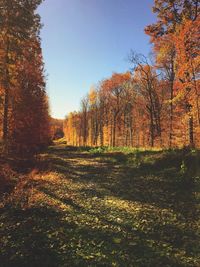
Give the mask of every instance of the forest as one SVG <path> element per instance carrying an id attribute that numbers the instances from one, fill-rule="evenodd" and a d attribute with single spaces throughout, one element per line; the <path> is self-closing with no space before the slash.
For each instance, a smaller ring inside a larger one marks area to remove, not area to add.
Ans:
<path id="1" fill-rule="evenodd" d="M 134 50 L 124 52 L 130 68 L 123 72 L 114 72 L 107 78 L 100 77 L 80 101 L 79 110 L 68 113 L 64 119 L 53 118 L 50 107 L 47 86 L 47 77 L 42 47 L 41 31 L 43 27 L 38 9 L 43 2 L 42 0 L 0 0 L 0 267 L 54 267 L 75 266 L 196 267 L 200 266 L 200 81 L 200 9 L 199 0 L 154 0 L 152 11 L 156 18 L 155 22 L 144 27 L 144 35 L 148 36 L 151 47 L 148 56 Z"/>
<path id="2" fill-rule="evenodd" d="M 200 114 L 199 97 L 199 21 L 197 1 L 155 1 L 154 11 L 158 17 L 158 22 L 145 28 L 145 33 L 150 36 L 152 47 L 152 55 L 148 58 L 131 50 L 129 57 L 131 71 L 124 73 L 115 73 L 110 77 L 99 82 L 95 87 L 91 88 L 87 96 L 81 100 L 80 112 L 70 113 L 67 117 L 64 124 L 64 129 L 66 138 L 69 144 L 81 146 L 125 146 L 149 148 L 149 147 L 172 148 L 180 148 L 186 146 L 195 147 L 199 147 Z"/>

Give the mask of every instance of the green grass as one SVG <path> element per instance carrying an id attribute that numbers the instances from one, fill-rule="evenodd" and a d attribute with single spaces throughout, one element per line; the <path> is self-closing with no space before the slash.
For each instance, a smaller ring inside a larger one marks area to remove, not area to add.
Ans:
<path id="1" fill-rule="evenodd" d="M 24 178 L 9 201 L 1 208 L 0 219 L 0 263 L 1 267 L 14 266 L 52 267 L 63 266 L 118 266 L 151 267 L 168 266 L 173 267 L 200 266 L 199 211 L 199 202 L 200 198 L 199 187 L 199 157 L 198 152 L 178 151 L 143 151 L 119 148 L 111 149 L 104 148 L 92 149 L 68 147 L 62 142 L 57 142 L 56 146 L 50 147 L 46 153 L 41 155 L 34 171 L 30 174 L 28 180 Z"/>
<path id="2" fill-rule="evenodd" d="M 127 147 L 110 147 L 104 146 L 102 147 L 93 147 L 95 148 L 86 147 L 86 150 L 90 152 L 92 154 L 99 153 L 120 152 L 125 154 L 138 153 L 142 152 L 147 151 L 145 148 L 141 148 Z M 148 150 L 148 151 L 155 152 L 161 151 L 161 149 L 157 148 L 153 148 Z"/>

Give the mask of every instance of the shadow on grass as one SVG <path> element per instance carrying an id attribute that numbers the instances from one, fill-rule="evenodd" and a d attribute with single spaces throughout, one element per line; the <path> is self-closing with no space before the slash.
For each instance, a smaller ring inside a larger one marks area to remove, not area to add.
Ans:
<path id="1" fill-rule="evenodd" d="M 137 167 L 132 167 L 126 164 L 132 155 L 125 155 L 122 153 L 110 153 L 94 155 L 79 153 L 77 148 L 74 150 L 66 150 L 58 153 L 54 151 L 55 154 L 60 156 L 53 158 L 52 170 L 54 170 L 73 179 L 77 179 L 83 182 L 93 182 L 98 185 L 97 188 L 102 187 L 106 189 L 109 194 L 116 196 L 122 199 L 155 205 L 161 208 L 169 208 L 181 214 L 190 220 L 196 216 L 195 186 L 192 179 L 187 179 L 182 175 L 180 173 L 180 166 L 185 156 L 180 152 L 177 156 L 173 152 L 172 156 L 169 152 L 163 155 L 161 152 L 141 152 L 142 156 L 151 155 L 159 155 L 159 157 L 150 163 L 142 163 Z M 67 159 L 77 159 L 81 160 L 94 160 L 93 164 L 70 163 Z M 188 165 L 194 161 L 194 157 L 185 157 Z M 111 162 L 104 162 L 104 159 L 115 159 L 115 163 Z M 101 163 L 105 163 L 102 165 L 98 165 L 98 159 L 101 158 Z M 93 191 L 93 195 L 100 194 L 97 192 Z M 194 175 L 189 173 L 185 175 Z"/>
<path id="2" fill-rule="evenodd" d="M 143 152 L 137 156 L 130 154 L 126 155 L 119 152 L 113 153 L 91 154 L 76 148 L 50 148 L 48 158 L 40 162 L 38 169 L 45 172 L 53 171 L 63 175 L 62 190 L 69 190 L 63 183 L 69 179 L 75 184 L 81 184 L 80 188 L 74 189 L 76 194 L 75 199 L 59 193 L 60 189 L 51 184 L 38 181 L 37 188 L 48 197 L 71 207 L 70 211 L 61 211 L 52 207 L 35 207 L 26 211 L 10 209 L 2 211 L 1 218 L 1 248 L 0 259 L 3 267 L 14 266 L 42 266 L 46 267 L 63 266 L 139 266 L 143 267 L 150 266 L 190 267 L 199 266 L 197 261 L 199 241 L 196 229 L 198 215 L 195 183 L 187 181 L 180 172 L 180 166 L 184 159 L 188 167 L 194 160 L 189 157 L 184 158 L 181 153 L 177 157 L 173 154 L 160 152 Z M 117 200 L 115 205 L 111 203 L 109 207 L 105 204 L 107 199 L 112 201 Z M 128 206 L 133 206 L 140 207 L 138 212 Z M 128 208 L 124 209 L 121 202 L 125 202 Z M 188 168 L 188 174 L 194 168 Z"/>
<path id="3" fill-rule="evenodd" d="M 78 224 L 76 221 L 68 222 L 68 218 L 64 218 L 62 214 L 51 208 L 35 208 L 24 211 L 12 210 L 9 215 L 10 222 L 6 220 L 4 222 L 4 231 L 7 230 L 7 241 L 5 238 L 1 250 L 0 258 L 1 262 L 1 266 L 8 267 L 21 266 L 19 267 L 38 266 L 48 267 L 61 266 L 110 266 L 114 265 L 121 266 L 174 266 L 181 267 L 186 266 L 173 257 L 170 256 L 167 249 L 159 242 L 160 236 L 150 236 L 146 235 L 141 231 L 129 228 L 122 224 L 116 224 L 121 227 L 122 231 L 112 231 L 109 229 L 100 229 L 91 227 L 84 223 Z M 177 238 L 181 239 L 182 232 L 175 228 L 173 230 Z M 13 226 L 8 228 L 6 225 L 9 223 Z M 117 223 L 109 222 L 112 226 Z M 171 233 L 173 229 L 168 229 Z M 162 233 L 162 229 L 158 230 Z"/>

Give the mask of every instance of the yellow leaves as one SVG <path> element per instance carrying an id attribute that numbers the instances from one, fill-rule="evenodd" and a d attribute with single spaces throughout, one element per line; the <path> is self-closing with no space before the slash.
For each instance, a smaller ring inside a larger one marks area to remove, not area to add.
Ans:
<path id="1" fill-rule="evenodd" d="M 171 60 L 175 52 L 173 37 L 173 35 L 172 34 L 168 34 L 156 39 L 154 45 L 154 51 L 156 55 L 156 60 L 157 64 L 161 64 L 166 63 L 170 60 Z"/>
<path id="2" fill-rule="evenodd" d="M 142 205 L 140 203 L 136 202 L 131 202 L 131 203 L 127 201 L 121 200 L 122 199 L 111 197 L 113 198 L 109 198 L 105 199 L 105 205 L 108 206 L 112 207 L 113 208 L 118 208 L 120 210 L 125 210 L 130 212 L 130 210 L 134 213 L 138 213 L 142 209 Z M 118 221 L 122 220 L 120 219 L 122 218 L 117 218 Z"/>
<path id="3" fill-rule="evenodd" d="M 97 99 L 97 93 L 94 87 L 91 87 L 89 95 L 89 99 L 90 105 L 94 105 Z"/>

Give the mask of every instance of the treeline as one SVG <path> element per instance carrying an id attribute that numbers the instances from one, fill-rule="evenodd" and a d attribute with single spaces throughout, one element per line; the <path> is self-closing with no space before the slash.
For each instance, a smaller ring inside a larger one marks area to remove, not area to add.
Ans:
<path id="1" fill-rule="evenodd" d="M 34 153 L 42 147 L 46 146 L 50 141 L 48 100 L 45 88 L 44 66 L 41 48 L 40 37 L 40 30 L 41 28 L 40 17 L 37 13 L 37 8 L 43 0 L 0 0 L 0 134 L 3 141 L 3 148 L 5 152 L 11 152 L 23 156 Z"/>
<path id="2" fill-rule="evenodd" d="M 59 139 L 64 137 L 63 128 L 63 121 L 64 120 L 60 119 L 51 118 L 50 122 L 50 126 L 51 138 L 53 140 Z"/>
<path id="3" fill-rule="evenodd" d="M 68 144 L 80 146 L 123 146 L 146 147 L 164 147 L 168 148 L 186 146 L 195 147 L 200 147 L 200 104 L 199 100 L 200 94 L 200 40 L 199 35 L 200 31 L 199 0 L 155 0 L 153 10 L 157 15 L 158 21 L 154 24 L 150 25 L 145 28 L 145 33 L 151 37 L 152 49 L 151 58 L 147 58 L 143 55 L 131 52 L 129 56 L 131 71 L 126 73 L 115 73 L 109 78 L 99 82 L 97 86 L 91 89 L 89 94 L 81 101 L 81 107 L 79 112 L 70 113 L 66 118 L 64 124 L 64 131 Z"/>

